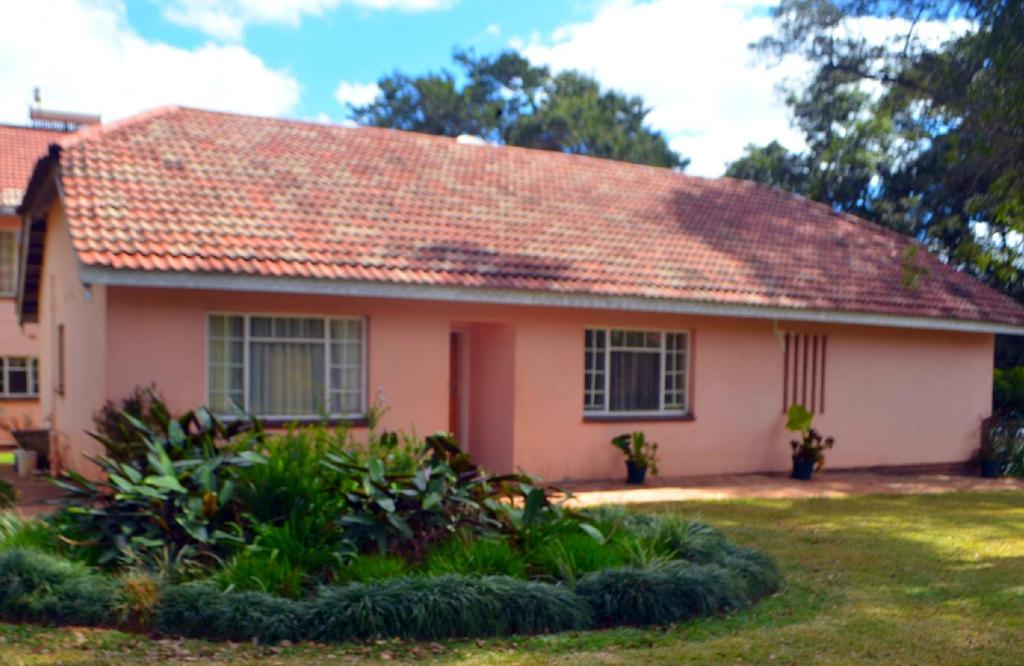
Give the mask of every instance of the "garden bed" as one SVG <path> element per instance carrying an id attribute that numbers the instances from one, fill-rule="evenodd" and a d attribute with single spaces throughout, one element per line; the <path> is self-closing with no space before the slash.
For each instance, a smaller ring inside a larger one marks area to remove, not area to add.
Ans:
<path id="1" fill-rule="evenodd" d="M 553 495 L 526 475 L 493 476 L 475 467 L 452 439 L 441 434 L 421 441 L 371 429 L 370 440 L 357 444 L 346 431 L 312 427 L 274 436 L 240 422 L 227 427 L 202 410 L 174 419 L 157 400 L 119 423 L 106 413 L 100 437 L 109 454 L 99 462 L 108 480 L 96 484 L 74 474 L 62 481 L 70 494 L 67 505 L 49 518 L 26 521 L 5 515 L 0 523 L 0 620 L 116 627 L 165 635 L 227 640 L 332 642 L 384 638 L 434 639 L 544 633 L 625 625 L 666 624 L 744 608 L 777 589 L 780 582 L 774 563 L 758 552 L 735 545 L 704 523 L 605 509 L 571 511 L 552 499 Z"/>

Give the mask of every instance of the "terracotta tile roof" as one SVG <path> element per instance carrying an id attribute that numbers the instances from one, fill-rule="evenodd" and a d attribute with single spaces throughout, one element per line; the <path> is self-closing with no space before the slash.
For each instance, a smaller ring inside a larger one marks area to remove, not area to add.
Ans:
<path id="1" fill-rule="evenodd" d="M 13 207 L 19 205 L 23 194 L 37 160 L 46 154 L 48 146 L 60 137 L 62 133 L 50 130 L 0 124 L 0 207 Z"/>
<path id="2" fill-rule="evenodd" d="M 692 177 L 663 169 L 537 150 L 461 144 L 450 138 L 372 128 L 351 128 L 170 107 L 64 138 L 61 173 L 73 244 L 84 264 L 121 269 L 226 273 L 648 297 L 717 303 L 933 317 L 1024 325 L 1024 307 L 920 251 L 915 259 L 926 271 L 913 288 L 904 287 L 906 254 L 916 243 L 903 236 L 804 199 L 750 182 Z"/>

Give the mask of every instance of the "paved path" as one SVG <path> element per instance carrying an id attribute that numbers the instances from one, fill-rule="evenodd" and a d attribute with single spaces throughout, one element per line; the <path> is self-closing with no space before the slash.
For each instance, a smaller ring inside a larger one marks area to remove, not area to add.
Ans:
<path id="1" fill-rule="evenodd" d="M 954 473 L 928 473 L 916 474 L 857 471 L 829 471 L 825 470 L 809 482 L 794 480 L 783 474 L 744 474 L 650 480 L 644 487 L 638 487 L 612 482 L 562 484 L 564 488 L 575 494 L 572 504 L 586 506 L 602 504 L 628 504 L 635 503 L 748 498 L 791 499 L 876 494 L 904 495 L 963 491 L 1024 490 L 1024 479 L 984 479 L 974 475 Z"/>
<path id="2" fill-rule="evenodd" d="M 23 479 L 16 476 L 13 471 L 13 467 L 8 465 L 0 465 L 0 478 L 14 485 L 18 493 L 17 509 L 25 516 L 34 515 L 50 511 L 56 508 L 49 501 L 59 497 L 64 493 L 61 489 L 52 484 L 48 477 L 38 476 L 28 479 Z"/>
<path id="3" fill-rule="evenodd" d="M 557 485 L 574 493 L 572 504 L 579 506 L 696 500 L 712 500 L 746 498 L 791 499 L 876 494 L 903 495 L 963 491 L 1024 490 L 1024 479 L 984 479 L 974 475 L 955 473 L 928 473 L 914 474 L 882 472 L 825 470 L 809 482 L 794 480 L 783 474 L 735 474 L 671 479 L 653 478 L 642 488 L 614 482 L 567 483 Z M 60 496 L 62 491 L 42 476 L 26 480 L 15 477 L 11 467 L 0 465 L 0 478 L 14 484 L 19 493 L 18 509 L 26 516 L 51 511 L 54 507 L 48 501 Z"/>

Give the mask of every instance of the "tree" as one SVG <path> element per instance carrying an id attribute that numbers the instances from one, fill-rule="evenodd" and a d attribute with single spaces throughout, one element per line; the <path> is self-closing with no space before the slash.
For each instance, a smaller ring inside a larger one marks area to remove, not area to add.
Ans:
<path id="1" fill-rule="evenodd" d="M 352 118 L 363 124 L 452 136 L 472 134 L 500 143 L 596 156 L 625 161 L 682 169 L 689 161 L 672 150 L 664 136 L 645 124 L 649 109 L 640 97 L 628 97 L 614 91 L 603 91 L 595 79 L 573 70 L 553 75 L 547 67 L 533 65 L 524 56 L 509 50 L 493 57 L 477 56 L 471 51 L 456 51 L 453 58 L 462 72 L 458 75 L 447 70 L 415 77 L 396 72 L 377 81 L 380 92 L 372 103 L 351 108 Z"/>
<path id="2" fill-rule="evenodd" d="M 743 156 L 728 165 L 725 176 L 755 181 L 814 198 L 810 193 L 809 164 L 805 156 L 791 152 L 776 140 L 764 146 L 749 144 L 745 147 Z"/>
<path id="3" fill-rule="evenodd" d="M 1024 36 L 1024 3 L 1014 0 L 782 0 L 774 11 L 776 31 L 753 46 L 766 58 L 799 55 L 815 65 L 808 87 L 788 95 L 794 123 L 805 134 L 807 150 L 795 155 L 751 146 L 729 171 L 764 182 L 774 182 L 843 210 L 854 212 L 919 238 L 951 263 L 1024 302 Z M 939 45 L 921 38 L 918 28 L 926 21 L 959 19 L 965 30 Z M 888 23 L 900 28 L 881 40 L 856 29 L 857 22 L 872 18 L 897 19 Z M 1000 342 L 1000 358 L 1007 359 L 1006 345 Z M 787 168 L 802 163 L 805 173 Z"/>

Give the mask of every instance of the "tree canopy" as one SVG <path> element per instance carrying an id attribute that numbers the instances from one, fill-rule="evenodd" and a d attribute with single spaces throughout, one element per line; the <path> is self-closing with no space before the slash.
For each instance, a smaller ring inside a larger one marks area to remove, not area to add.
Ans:
<path id="1" fill-rule="evenodd" d="M 351 107 L 352 118 L 362 124 L 451 136 L 470 134 L 500 143 L 580 154 L 651 165 L 683 169 L 690 161 L 672 150 L 663 134 L 650 128 L 645 122 L 650 110 L 639 96 L 626 96 L 613 90 L 603 90 L 594 78 L 573 70 L 554 74 L 547 67 L 534 65 L 513 50 L 493 56 L 478 56 L 471 51 L 456 51 L 453 58 L 460 72 L 445 70 L 414 77 L 397 71 L 378 80 L 379 95 L 371 104 Z"/>
<path id="2" fill-rule="evenodd" d="M 807 87 L 788 92 L 794 125 L 804 133 L 806 150 L 793 154 L 775 142 L 764 146 L 748 146 L 743 156 L 729 166 L 726 174 L 773 184 L 863 216 L 923 240 L 946 260 L 1024 302 L 1022 234 L 1024 230 L 1024 4 L 1017 0 L 784 0 L 774 9 L 775 32 L 753 46 L 765 59 L 797 54 L 814 64 Z M 942 43 L 926 40 L 919 31 L 925 21 L 955 21 L 964 29 Z M 856 26 L 872 18 L 887 18 L 894 31 L 885 38 L 872 37 Z"/>

